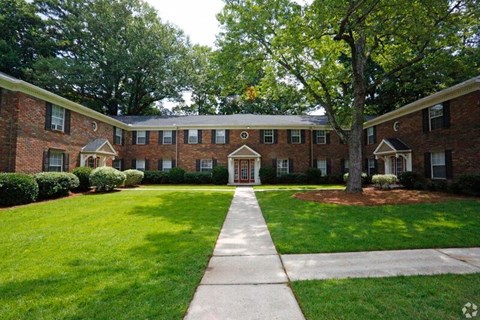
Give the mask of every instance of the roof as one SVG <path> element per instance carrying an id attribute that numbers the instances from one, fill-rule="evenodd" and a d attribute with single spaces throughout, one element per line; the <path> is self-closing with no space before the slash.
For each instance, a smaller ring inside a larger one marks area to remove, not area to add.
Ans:
<path id="1" fill-rule="evenodd" d="M 184 126 L 189 127 L 216 127 L 220 126 L 229 127 L 263 127 L 286 126 L 296 127 L 328 125 L 328 120 L 326 116 L 302 115 L 266 115 L 244 114 L 235 114 L 233 115 L 201 115 L 179 116 L 115 116 L 113 118 L 135 127 L 180 127 Z"/>
<path id="2" fill-rule="evenodd" d="M 116 153 L 114 149 L 107 139 L 99 138 L 96 139 L 90 142 L 85 146 L 82 148 L 81 152 L 84 153 L 96 153 L 101 154 L 116 155 Z"/>
<path id="3" fill-rule="evenodd" d="M 401 153 L 409 153 L 411 152 L 411 148 L 409 147 L 399 139 L 395 138 L 384 138 L 379 144 L 373 153 L 375 155 L 385 155 Z"/>
<path id="4" fill-rule="evenodd" d="M 395 138 L 386 138 L 388 139 L 384 139 L 393 147 L 394 150 L 399 151 L 407 151 L 412 149 L 405 144 L 399 139 Z"/>

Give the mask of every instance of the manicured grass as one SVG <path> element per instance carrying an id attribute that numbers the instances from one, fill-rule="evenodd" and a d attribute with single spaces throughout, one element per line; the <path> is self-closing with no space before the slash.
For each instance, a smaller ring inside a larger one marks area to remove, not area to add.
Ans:
<path id="1" fill-rule="evenodd" d="M 303 201 L 291 197 L 295 192 L 289 191 L 257 192 L 257 196 L 271 234 L 278 251 L 283 254 L 290 253 L 309 253 L 363 251 L 423 248 L 471 247 L 480 245 L 480 201 L 455 201 L 442 203 L 369 207 L 332 205 Z"/>
<path id="2" fill-rule="evenodd" d="M 217 185 L 170 185 L 166 184 L 168 185 L 141 185 L 136 188 L 137 189 L 149 189 L 170 190 L 186 190 L 195 191 L 201 189 L 210 190 L 208 189 L 215 190 L 219 190 L 234 191 L 236 187 L 235 186 Z"/>
<path id="3" fill-rule="evenodd" d="M 343 189 L 346 187 L 343 185 L 262 185 L 258 186 L 254 186 L 254 190 L 259 191 L 280 190 L 307 190 L 328 189 Z"/>
<path id="4" fill-rule="evenodd" d="M 182 319 L 204 272 L 234 193 L 214 192 L 123 191 L 109 194 L 88 195 L 35 204 L 16 208 L 0 210 L 0 319 Z"/>
<path id="5" fill-rule="evenodd" d="M 449 275 L 404 277 L 369 279 L 354 279 L 319 281 L 309 281 L 293 282 L 292 287 L 308 320 L 321 319 L 372 319 L 448 319 L 465 319 L 462 312 L 463 306 L 468 302 L 479 304 L 480 300 L 480 273 L 470 275 Z"/>

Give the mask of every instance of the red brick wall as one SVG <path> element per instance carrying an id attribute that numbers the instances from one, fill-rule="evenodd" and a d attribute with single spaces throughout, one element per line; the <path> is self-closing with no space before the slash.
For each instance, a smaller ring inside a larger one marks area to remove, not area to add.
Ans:
<path id="1" fill-rule="evenodd" d="M 367 157 L 372 156 L 375 149 L 383 138 L 398 138 L 412 149 L 412 163 L 413 171 L 424 174 L 424 152 L 431 152 L 452 150 L 453 166 L 453 176 L 454 178 L 463 173 L 476 173 L 480 172 L 479 166 L 480 160 L 480 91 L 477 91 L 454 99 L 450 101 L 450 109 L 451 121 L 450 128 L 434 130 L 428 133 L 423 133 L 422 111 L 415 112 L 399 118 L 381 124 L 377 126 L 377 144 L 365 146 L 364 156 Z M 384 173 L 384 164 L 382 160 L 378 162 L 380 172 Z M 393 125 L 397 120 L 399 123 L 399 129 L 396 133 L 393 129 Z"/>
<path id="2" fill-rule="evenodd" d="M 18 101 L 16 93 L 0 87 L 0 172 L 9 172 L 15 170 L 16 147 L 18 116 Z"/>

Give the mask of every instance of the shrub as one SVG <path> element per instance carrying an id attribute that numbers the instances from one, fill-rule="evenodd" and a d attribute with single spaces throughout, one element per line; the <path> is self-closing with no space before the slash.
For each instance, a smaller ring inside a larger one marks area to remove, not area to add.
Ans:
<path id="1" fill-rule="evenodd" d="M 480 174 L 464 174 L 459 177 L 457 182 L 456 183 L 460 192 L 467 195 L 478 196 L 480 196 Z"/>
<path id="2" fill-rule="evenodd" d="M 35 201 L 37 199 L 39 190 L 38 185 L 34 178 L 29 175 L 18 173 L 0 173 L 0 206 L 10 206 L 30 203 Z"/>
<path id="3" fill-rule="evenodd" d="M 144 177 L 142 181 L 142 184 L 166 184 L 170 183 L 169 173 L 168 172 L 160 171 L 145 171 L 144 173 Z"/>
<path id="4" fill-rule="evenodd" d="M 80 184 L 80 182 L 77 176 L 71 173 L 61 172 L 44 172 L 34 175 L 35 179 L 39 187 L 39 199 L 48 199 L 62 197 L 68 195 L 69 191 L 78 188 Z"/>
<path id="5" fill-rule="evenodd" d="M 212 174 L 208 172 L 186 172 L 184 175 L 184 183 L 189 184 L 211 184 L 212 182 Z"/>
<path id="6" fill-rule="evenodd" d="M 262 184 L 274 184 L 276 181 L 276 172 L 275 168 L 266 166 L 267 167 L 261 167 L 259 171 L 259 173 L 260 179 Z"/>
<path id="7" fill-rule="evenodd" d="M 134 169 L 129 169 L 122 172 L 125 174 L 126 178 L 124 184 L 125 186 L 129 187 L 139 185 L 142 181 L 144 177 L 144 172 Z"/>
<path id="8" fill-rule="evenodd" d="M 175 167 L 177 168 L 172 168 L 168 173 L 170 183 L 175 184 L 180 184 L 184 182 L 184 180 L 185 170 L 181 168 Z"/>
<path id="9" fill-rule="evenodd" d="M 449 187 L 447 181 L 443 180 L 430 180 L 426 185 L 427 190 L 431 191 L 435 191 L 444 192 L 448 191 Z"/>
<path id="10" fill-rule="evenodd" d="M 283 175 L 282 175 L 276 178 L 276 183 L 283 184 L 305 184 L 307 180 L 307 176 L 305 174 L 299 173 L 291 173 Z"/>
<path id="11" fill-rule="evenodd" d="M 320 184 L 322 178 L 321 174 L 321 170 L 317 168 L 309 168 L 305 173 L 307 183 L 312 184 Z"/>
<path id="12" fill-rule="evenodd" d="M 91 167 L 78 167 L 73 170 L 73 174 L 76 175 L 79 180 L 79 187 L 74 190 L 78 191 L 88 191 L 90 188 L 90 175 L 93 170 Z"/>
<path id="13" fill-rule="evenodd" d="M 96 191 L 110 191 L 117 187 L 123 185 L 126 179 L 126 175 L 124 173 L 117 170 L 111 167 L 100 167 L 93 170 L 90 176 L 90 184 L 95 187 Z"/>
<path id="14" fill-rule="evenodd" d="M 228 184 L 228 179 L 229 177 L 228 170 L 226 167 L 222 166 L 215 166 L 217 167 L 213 168 L 212 175 L 212 180 L 215 185 L 224 185 Z"/>
<path id="15" fill-rule="evenodd" d="M 397 179 L 396 175 L 390 174 L 386 174 L 382 175 L 378 174 L 379 175 L 373 175 L 372 178 L 372 183 L 373 183 L 383 189 L 390 189 L 392 184 L 395 184 L 397 180 Z"/>
<path id="16" fill-rule="evenodd" d="M 422 183 L 422 178 L 418 173 L 412 172 L 402 172 L 398 177 L 399 182 L 407 189 L 415 189 L 415 187 L 417 183 L 418 182 Z"/>

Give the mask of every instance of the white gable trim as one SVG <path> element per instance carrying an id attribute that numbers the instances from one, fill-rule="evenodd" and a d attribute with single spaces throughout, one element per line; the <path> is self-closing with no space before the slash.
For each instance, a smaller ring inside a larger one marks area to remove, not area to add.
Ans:
<path id="1" fill-rule="evenodd" d="M 235 150 L 235 151 L 228 155 L 228 158 L 260 158 L 261 156 L 260 154 L 251 148 L 246 145 L 244 145 L 239 148 Z M 248 155 L 237 155 L 237 153 L 239 153 L 245 149 L 246 149 L 252 154 Z"/>

